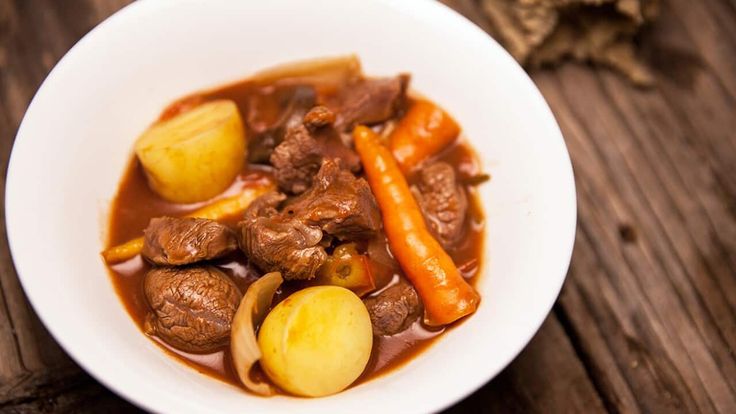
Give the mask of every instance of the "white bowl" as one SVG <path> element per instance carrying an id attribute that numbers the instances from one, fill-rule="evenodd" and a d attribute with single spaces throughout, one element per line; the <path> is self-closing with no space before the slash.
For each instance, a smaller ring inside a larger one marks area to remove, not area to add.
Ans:
<path id="1" fill-rule="evenodd" d="M 548 106 L 529 78 L 504 50 L 481 30 L 444 6 L 433 1 L 283 0 L 255 1 L 197 0 L 140 1 L 128 6 L 98 26 L 69 51 L 49 75 L 32 101 L 17 135 L 7 176 L 6 215 L 9 241 L 18 274 L 34 309 L 59 343 L 87 371 L 111 389 L 140 406 L 158 412 L 332 413 L 353 412 L 409 413 L 441 410 L 482 386 L 508 364 L 534 335 L 555 301 L 565 277 L 574 240 L 576 210 L 573 174 L 563 139 Z M 310 400 L 287 397 L 259 398 L 202 374 L 165 354 L 140 332 L 118 298 L 99 253 L 102 248 L 108 204 L 114 194 L 136 138 L 168 102 L 187 93 L 239 79 L 267 66 L 300 59 L 354 53 L 359 54 L 368 75 L 391 75 L 403 70 L 413 73 L 412 86 L 449 110 L 459 121 L 493 179 L 480 188 L 487 218 L 485 262 L 478 286 L 483 298 L 478 312 L 402 368 L 331 397 Z"/>

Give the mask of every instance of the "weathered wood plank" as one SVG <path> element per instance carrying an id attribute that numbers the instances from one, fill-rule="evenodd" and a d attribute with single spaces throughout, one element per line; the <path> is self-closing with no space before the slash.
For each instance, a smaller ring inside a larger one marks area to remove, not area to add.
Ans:
<path id="1" fill-rule="evenodd" d="M 598 386 L 604 394 L 604 399 L 621 411 L 627 411 L 640 404 L 642 409 L 648 412 L 679 407 L 695 410 L 695 406 L 688 399 L 689 407 L 677 400 L 687 393 L 678 378 L 667 374 L 657 365 L 664 365 L 667 361 L 655 361 L 660 355 L 652 355 L 640 339 L 644 335 L 653 335 L 646 321 L 651 317 L 652 310 L 635 280 L 636 274 L 628 266 L 621 250 L 620 226 L 627 226 L 638 235 L 638 223 L 633 220 L 630 214 L 621 214 L 623 201 L 609 186 L 604 164 L 586 138 L 590 133 L 565 106 L 562 95 L 556 90 L 557 84 L 554 76 L 539 76 L 535 78 L 554 108 L 572 155 L 578 183 L 579 213 L 580 226 L 569 280 L 560 302 L 562 311 L 567 315 L 579 347 L 588 356 L 584 358 L 599 375 L 592 377 L 597 380 L 608 377 L 612 387 L 605 383 Z M 589 343 L 590 338 L 596 338 L 602 335 L 607 346 L 601 347 L 601 342 Z M 603 217 L 600 208 L 610 215 L 617 215 L 613 219 Z M 619 400 L 626 402 L 624 407 L 615 406 Z M 631 401 L 629 389 L 636 397 L 636 402 Z M 602 248 L 592 242 L 607 242 Z M 592 201 L 591 192 L 599 197 Z M 601 125 L 597 130 L 605 130 Z M 581 308 L 575 305 L 588 305 Z M 628 276 L 624 281 L 622 275 Z"/>
<path id="2" fill-rule="evenodd" d="M 606 411 L 584 368 L 576 356 L 571 344 L 555 314 L 551 314 L 547 319 L 538 333 L 515 361 L 497 377 L 482 389 L 447 411 L 448 414 L 457 413 L 546 413 L 555 412 L 595 414 Z"/>
<path id="3" fill-rule="evenodd" d="M 11 400 L 0 402 L 0 412 L 12 414 L 39 413 L 101 413 L 138 413 L 139 409 L 120 399 L 84 373 L 77 371 L 76 373 L 67 375 L 61 380 L 52 380 L 41 378 L 35 379 L 36 385 L 31 393 L 18 396 Z"/>
<path id="4" fill-rule="evenodd" d="M 651 205 L 656 214 L 663 237 L 661 242 L 666 245 L 674 259 L 664 262 L 673 281 L 683 293 L 683 298 L 690 300 L 695 323 L 703 334 L 712 338 L 722 337 L 719 342 L 726 350 L 736 344 L 736 328 L 734 324 L 736 299 L 726 293 L 736 291 L 736 269 L 733 265 L 733 244 L 736 239 L 736 224 L 723 199 L 714 197 L 713 188 L 716 181 L 712 172 L 687 142 L 679 144 L 672 139 L 678 130 L 693 133 L 684 126 L 677 126 L 677 120 L 659 96 L 623 96 L 612 78 L 603 76 L 601 85 L 614 104 L 631 128 L 632 145 L 638 145 L 645 158 L 658 157 L 662 162 L 648 164 L 653 170 L 652 176 L 640 174 L 642 187 L 653 188 Z M 653 117 L 669 120 L 667 125 L 663 125 L 655 132 L 644 120 Z M 721 364 L 734 372 L 734 361 L 730 358 L 721 358 Z M 674 222 L 682 224 L 678 226 L 666 225 Z M 710 217 L 718 218 L 717 226 Z M 723 353 L 714 353 L 718 357 Z M 701 313 L 699 309 L 708 310 Z M 674 127 L 668 130 L 666 126 Z"/>
<path id="5" fill-rule="evenodd" d="M 736 47 L 736 36 L 734 36 L 734 10 L 725 8 L 723 3 L 719 1 L 702 1 L 696 2 L 685 0 L 670 0 L 664 3 L 663 12 L 672 14 L 666 16 L 663 21 L 677 23 L 681 30 L 689 36 L 697 48 L 698 54 L 716 77 L 723 88 L 730 94 L 731 98 L 736 98 L 736 55 L 734 51 Z M 732 20 L 727 23 L 722 20 L 728 17 Z"/>
<path id="6" fill-rule="evenodd" d="M 683 139 L 689 141 L 691 150 L 701 155 L 704 163 L 711 165 L 714 177 L 729 197 L 736 195 L 736 164 L 732 158 L 736 147 L 736 135 L 733 128 L 736 121 L 732 111 L 736 106 L 736 95 L 725 86 L 723 79 L 736 78 L 735 71 L 729 72 L 721 66 L 708 62 L 701 45 L 704 41 L 696 39 L 695 34 L 700 36 L 698 31 L 693 32 L 684 29 L 672 7 L 663 7 L 661 19 L 644 42 L 645 52 L 661 75 L 658 90 L 678 121 L 673 139 Z M 704 2 L 692 2 L 692 9 L 701 8 Z M 730 55 L 736 55 L 734 45 Z M 655 119 L 653 125 L 658 125 L 660 119 Z M 707 3 L 722 3 L 713 0 Z M 663 123 L 662 127 L 667 127 L 668 123 Z"/>
<path id="7" fill-rule="evenodd" d="M 588 231 L 594 251 L 607 252 L 599 258 L 608 272 L 616 276 L 618 292 L 612 293 L 613 307 L 637 309 L 637 315 L 617 315 L 627 335 L 639 341 L 645 350 L 662 350 L 668 360 L 659 359 L 655 373 L 668 373 L 657 386 L 674 386 L 683 398 L 684 406 L 701 411 L 725 411 L 736 406 L 730 378 L 734 378 L 734 361 L 730 353 L 731 345 L 725 342 L 704 303 L 709 297 L 724 302 L 723 291 L 713 288 L 703 294 L 708 296 L 704 299 L 696 294 L 701 283 L 688 279 L 684 262 L 693 263 L 691 258 L 679 256 L 674 245 L 689 245 L 688 235 L 678 234 L 674 244 L 666 232 L 683 226 L 683 213 L 677 211 L 671 194 L 691 194 L 685 187 L 674 188 L 668 193 L 661 180 L 653 171 L 653 165 L 660 165 L 661 151 L 649 155 L 641 145 L 654 139 L 649 134 L 639 137 L 631 126 L 631 120 L 621 116 L 622 99 L 627 95 L 656 94 L 656 91 L 642 92 L 626 91 L 619 79 L 569 66 L 559 71 L 558 80 L 536 78 L 549 100 L 562 99 L 561 104 L 554 105 L 564 130 L 569 123 L 578 125 L 577 130 L 585 132 L 581 136 L 565 130 L 576 169 L 579 187 L 581 231 Z M 616 223 L 635 226 L 639 235 L 636 243 L 621 243 L 616 236 Z M 609 89 L 617 91 L 618 99 L 612 98 L 600 77 L 616 86 Z M 646 375 L 635 377 L 629 381 L 647 383 L 655 379 Z M 635 317 L 642 313 L 647 316 L 642 321 L 630 326 L 631 332 L 626 332 L 626 325 L 636 322 Z M 723 324 L 734 324 L 733 314 L 726 312 Z M 563 116 L 563 108 L 570 108 Z"/>

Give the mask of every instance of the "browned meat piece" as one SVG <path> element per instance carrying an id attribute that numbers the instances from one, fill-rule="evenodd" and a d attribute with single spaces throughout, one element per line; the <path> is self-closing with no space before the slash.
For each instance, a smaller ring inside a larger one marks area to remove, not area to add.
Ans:
<path id="1" fill-rule="evenodd" d="M 284 141 L 275 148 L 270 158 L 271 164 L 275 167 L 274 176 L 281 189 L 291 193 L 298 194 L 305 191 L 311 185 L 312 179 L 319 169 L 322 160 L 322 156 L 319 145 L 304 125 L 299 126 L 288 129 Z"/>
<path id="2" fill-rule="evenodd" d="M 281 109 L 275 122 L 264 125 L 263 121 L 258 118 L 261 113 L 254 109 L 263 107 L 265 103 L 255 102 L 250 105 L 252 109 L 248 115 L 248 125 L 255 129 L 253 138 L 249 139 L 248 160 L 252 163 L 267 163 L 275 147 L 283 141 L 287 130 L 300 124 L 306 112 L 316 104 L 316 94 L 312 86 L 299 85 L 292 88 L 286 89 L 273 98 Z"/>
<path id="3" fill-rule="evenodd" d="M 377 295 L 364 299 L 364 302 L 368 310 L 372 323 L 374 335 L 381 336 L 388 336 L 396 334 L 405 330 L 414 322 L 419 318 L 421 311 L 421 305 L 417 293 L 411 285 L 402 282 L 388 288 Z"/>
<path id="4" fill-rule="evenodd" d="M 310 279 L 314 277 L 317 270 L 325 262 L 327 255 L 321 243 L 323 234 L 319 227 L 306 224 L 302 221 L 287 214 L 278 213 L 277 206 L 286 198 L 283 194 L 275 193 L 268 193 L 256 200 L 245 212 L 245 219 L 238 224 L 240 231 L 240 246 L 250 260 L 264 272 L 280 271 L 286 280 L 301 279 Z"/>
<path id="5" fill-rule="evenodd" d="M 156 265 L 182 265 L 221 257 L 237 249 L 237 242 L 234 232 L 227 227 L 212 220 L 196 218 L 183 218 L 162 217 L 151 219 L 148 226 L 144 231 L 144 245 L 142 251 L 143 257 Z"/>
<path id="6" fill-rule="evenodd" d="M 262 195 L 254 200 L 249 206 L 244 213 L 244 221 L 247 222 L 253 221 L 259 217 L 271 217 L 277 215 L 279 205 L 287 198 L 284 194 L 272 191 Z"/>
<path id="7" fill-rule="evenodd" d="M 332 128 L 321 133 L 317 136 L 317 140 L 320 145 L 323 159 L 338 159 L 341 163 L 341 167 L 351 171 L 356 172 L 360 170 L 360 158 L 354 150 L 344 144 L 338 133 Z"/>
<path id="8" fill-rule="evenodd" d="M 324 159 L 340 159 L 342 167 L 354 172 L 360 171 L 360 159 L 356 152 L 345 144 L 337 130 L 334 127 L 335 115 L 331 110 L 324 106 L 316 106 L 308 112 L 304 119 L 304 125 L 312 134 L 319 147 L 319 150 Z"/>
<path id="9" fill-rule="evenodd" d="M 353 150 L 345 146 L 336 130 L 331 126 L 334 121 L 334 114 L 324 106 L 317 106 L 309 111 L 304 118 L 303 124 L 290 128 L 287 132 L 284 141 L 276 147 L 271 156 L 270 160 L 275 169 L 274 175 L 281 189 L 289 193 L 300 194 L 311 186 L 313 177 L 319 169 L 323 158 L 336 158 L 341 159 L 345 168 L 356 171 L 360 168 L 359 158 Z"/>
<path id="10" fill-rule="evenodd" d="M 334 124 L 335 120 L 335 114 L 327 108 L 323 106 L 316 106 L 309 111 L 304 117 L 303 124 L 311 131 L 315 131 L 320 128 Z"/>
<path id="11" fill-rule="evenodd" d="M 435 162 L 422 169 L 419 183 L 413 190 L 429 228 L 432 233 L 442 245 L 446 249 L 453 246 L 460 238 L 463 232 L 463 226 L 468 206 L 467 196 L 462 186 L 457 183 L 455 171 L 452 166 L 444 162 Z"/>
<path id="12" fill-rule="evenodd" d="M 350 172 L 340 168 L 338 160 L 325 160 L 315 178 L 311 188 L 288 205 L 286 209 L 287 214 L 303 221 L 308 224 L 317 226 L 325 232 L 342 240 L 367 238 L 373 235 L 380 227 L 381 219 L 377 204 L 368 184 L 363 178 L 357 178 Z"/>
<path id="13" fill-rule="evenodd" d="M 173 347 L 188 352 L 202 353 L 213 351 L 229 342 L 231 323 L 241 299 L 241 294 L 235 284 L 224 274 L 213 267 L 187 267 L 185 268 L 154 268 L 148 272 L 144 280 L 144 293 L 153 312 L 147 317 L 145 330 L 148 334 L 155 335 Z"/>
<path id="14" fill-rule="evenodd" d="M 411 77 L 407 73 L 390 78 L 367 79 L 351 87 L 347 88 L 329 105 L 337 115 L 335 126 L 340 131 L 352 129 L 356 124 L 374 124 L 383 122 L 393 117 L 404 108 L 406 101 L 406 91 Z"/>

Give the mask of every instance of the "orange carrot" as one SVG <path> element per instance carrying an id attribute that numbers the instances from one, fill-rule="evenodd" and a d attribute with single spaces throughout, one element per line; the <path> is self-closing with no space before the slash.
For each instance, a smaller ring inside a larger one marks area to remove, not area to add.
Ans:
<path id="1" fill-rule="evenodd" d="M 389 145 L 394 156 L 398 162 L 403 172 L 407 173 L 426 159 L 437 153 L 454 141 L 460 132 L 460 128 L 453 118 L 441 108 L 430 101 L 421 100 L 413 103 L 408 111 L 400 121 L 389 137 Z"/>
<path id="2" fill-rule="evenodd" d="M 373 131 L 363 126 L 357 126 L 353 133 L 355 145 L 362 162 L 369 184 L 378 202 L 390 247 L 404 272 L 417 290 L 424 304 L 425 310 L 425 323 L 432 326 L 445 325 L 472 313 L 476 310 L 480 300 L 478 293 L 465 281 L 450 257 L 427 229 L 423 216 L 396 161 L 389 150 L 379 143 L 379 139 Z"/>

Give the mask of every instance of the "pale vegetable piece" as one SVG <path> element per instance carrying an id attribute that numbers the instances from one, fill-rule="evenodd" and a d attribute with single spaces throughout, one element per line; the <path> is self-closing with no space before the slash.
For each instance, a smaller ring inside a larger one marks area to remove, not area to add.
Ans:
<path id="1" fill-rule="evenodd" d="M 132 258 L 139 254 L 142 250 L 144 243 L 144 239 L 142 236 L 119 245 L 114 246 L 102 252 L 102 255 L 106 263 L 110 264 L 119 263 Z"/>
<path id="2" fill-rule="evenodd" d="M 257 198 L 266 193 L 274 190 L 275 186 L 269 182 L 268 184 L 245 188 L 240 194 L 218 200 L 199 209 L 185 216 L 186 217 L 203 218 L 205 219 L 218 220 L 242 215 L 249 205 Z"/>
<path id="3" fill-rule="evenodd" d="M 353 55 L 348 55 L 329 58 L 321 58 L 299 61 L 273 67 L 260 72 L 251 77 L 251 80 L 257 83 L 268 84 L 287 79 L 298 81 L 303 84 L 320 85 L 340 85 L 360 78 L 362 74 L 361 63 L 357 56 Z"/>
<path id="4" fill-rule="evenodd" d="M 272 381 L 285 390 L 296 395 L 312 397 L 326 396 L 342 391 L 356 380 L 365 369 L 371 354 L 373 337 L 370 317 L 364 303 L 350 290 L 336 286 L 317 286 L 298 291 L 277 305 L 267 316 L 260 328 L 258 342 L 262 353 L 261 366 Z"/>
<path id="5" fill-rule="evenodd" d="M 274 189 L 272 184 L 262 186 L 245 188 L 239 195 L 218 200 L 191 213 L 184 217 L 204 218 L 214 220 L 220 220 L 242 214 L 251 202 L 263 194 Z M 101 253 L 107 264 L 119 263 L 132 258 L 141 252 L 144 242 L 143 236 L 122 244 L 111 247 Z"/>
<path id="6" fill-rule="evenodd" d="M 231 184 L 243 167 L 246 155 L 246 138 L 242 120 L 235 102 L 227 100 L 219 100 L 202 104 L 186 112 L 154 125 L 141 135 L 135 145 L 135 152 L 141 162 L 151 188 L 164 199 L 178 203 L 192 203 L 206 200 L 220 194 Z"/>
<path id="7" fill-rule="evenodd" d="M 261 359 L 262 355 L 256 339 L 255 330 L 266 315 L 272 301 L 274 294 L 283 281 L 280 272 L 273 272 L 265 275 L 250 285 L 239 306 L 233 319 L 231 327 L 231 353 L 236 371 L 241 381 L 247 389 L 257 394 L 266 396 L 275 394 L 275 389 L 268 383 L 254 381 L 250 375 L 254 365 Z"/>

